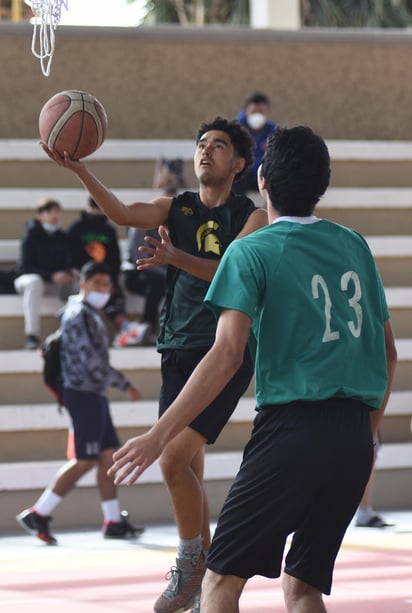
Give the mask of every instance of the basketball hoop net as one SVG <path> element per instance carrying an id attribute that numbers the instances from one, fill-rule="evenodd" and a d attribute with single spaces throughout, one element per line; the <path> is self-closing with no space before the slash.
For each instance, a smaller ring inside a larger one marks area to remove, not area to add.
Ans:
<path id="1" fill-rule="evenodd" d="M 30 4 L 34 15 L 34 24 L 32 42 L 32 52 L 34 56 L 40 59 L 40 63 L 43 75 L 47 77 L 50 74 L 51 64 L 55 48 L 55 30 L 61 19 L 61 10 L 63 5 L 66 10 L 68 9 L 68 0 L 31 0 Z"/>

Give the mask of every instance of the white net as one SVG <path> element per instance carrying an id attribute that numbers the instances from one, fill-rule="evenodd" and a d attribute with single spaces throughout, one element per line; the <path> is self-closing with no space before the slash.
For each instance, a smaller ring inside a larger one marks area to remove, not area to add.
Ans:
<path id="1" fill-rule="evenodd" d="M 34 24 L 32 42 L 32 52 L 40 61 L 42 72 L 44 76 L 49 76 L 55 47 L 55 30 L 60 21 L 62 7 L 68 10 L 68 0 L 31 0 L 30 4 L 34 15 Z"/>

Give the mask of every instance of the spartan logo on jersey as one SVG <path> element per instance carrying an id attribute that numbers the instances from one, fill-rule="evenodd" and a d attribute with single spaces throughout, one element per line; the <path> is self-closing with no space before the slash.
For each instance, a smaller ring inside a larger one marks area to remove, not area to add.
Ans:
<path id="1" fill-rule="evenodd" d="M 220 241 L 218 237 L 214 231 L 218 230 L 219 224 L 215 221 L 211 220 L 199 227 L 196 234 L 196 239 L 199 252 L 203 251 L 205 253 L 211 252 L 221 257 L 222 251 L 222 246 Z"/>

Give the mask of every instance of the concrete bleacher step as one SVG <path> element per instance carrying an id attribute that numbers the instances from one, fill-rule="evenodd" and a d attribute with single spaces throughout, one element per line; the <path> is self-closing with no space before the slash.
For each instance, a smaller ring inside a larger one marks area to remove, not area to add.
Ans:
<path id="1" fill-rule="evenodd" d="M 50 393 L 42 383 L 42 360 L 40 352 L 16 351 L 0 351 L 0 384 L 2 404 L 25 404 L 46 403 L 50 401 Z M 160 356 L 153 347 L 127 347 L 123 348 L 112 348 L 110 351 L 111 365 L 120 370 L 135 384 L 140 388 L 144 398 L 149 399 L 157 398 L 160 387 Z M 111 389 L 109 395 L 112 400 L 125 400 L 125 394 L 119 391 Z"/>
<path id="2" fill-rule="evenodd" d="M 44 488 L 49 485 L 56 472 L 64 462 L 63 458 L 59 461 L 4 463 L 0 464 L 0 490 L 2 494 L 2 510 L 0 525 L 2 531 L 16 530 L 15 517 L 16 513 L 33 503 Z M 374 506 L 389 509 L 412 508 L 412 491 L 410 487 L 410 474 L 412 467 L 412 443 L 386 444 L 382 449 L 377 464 L 374 498 Z M 173 522 L 173 515 L 157 461 L 156 461 L 133 487 L 119 487 L 119 496 L 122 506 L 127 508 L 135 521 L 144 522 Z M 60 506 L 55 513 L 54 527 L 61 529 L 85 528 L 89 526 L 98 524 L 98 495 L 95 483 L 95 474 L 93 470 L 81 480 L 76 488 L 70 494 L 70 501 Z M 242 455 L 241 451 L 227 452 L 207 452 L 205 458 L 205 487 L 209 500 L 211 516 L 216 517 L 240 464 Z"/>
<path id="3" fill-rule="evenodd" d="M 151 160 L 155 161 L 163 157 L 168 158 L 179 157 L 187 161 L 193 159 L 195 145 L 193 140 L 187 139 L 106 139 L 103 147 L 99 149 L 88 158 L 88 160 L 111 160 L 118 161 L 131 160 L 135 162 L 142 160 Z M 30 161 L 51 162 L 41 148 L 37 139 L 0 139 L 0 162 L 9 161 Z"/>
<path id="4" fill-rule="evenodd" d="M 331 158 L 332 174 L 331 180 L 333 186 L 409 186 L 412 157 L 412 143 L 408 141 L 361 141 L 327 140 Z M 108 184 L 115 185 L 149 187 L 153 180 L 155 164 L 162 157 L 179 157 L 184 160 L 190 184 L 196 184 L 193 175 L 193 157 L 195 146 L 194 140 L 174 139 L 161 140 L 115 139 L 107 139 L 102 147 L 88 158 L 88 163 Z M 0 139 L 0 184 L 11 186 L 22 186 L 22 182 L 29 187 L 49 185 L 70 187 L 75 184 L 75 178 L 66 170 L 55 166 L 53 172 L 49 171 L 52 163 L 41 149 L 36 139 Z"/>
<path id="5" fill-rule="evenodd" d="M 18 406 L 12 405 L 0 407 L 0 443 L 4 460 L 0 465 L 0 488 L 2 499 L 2 512 L 0 516 L 0 531 L 16 530 L 15 515 L 21 508 L 29 505 L 49 483 L 55 473 L 64 462 L 65 438 L 69 421 L 65 413 L 59 414 L 51 404 Z M 254 412 L 254 398 L 242 398 L 230 421 L 220 439 L 220 448 L 217 444 L 207 451 L 205 466 L 205 479 L 213 516 L 217 515 L 241 459 L 241 450 L 250 433 Z M 173 516 L 158 465 L 154 463 L 134 488 L 120 487 L 120 499 L 135 521 L 172 521 Z M 97 524 L 99 514 L 90 512 L 95 503 L 98 510 L 94 471 L 83 478 L 76 489 L 70 494 L 71 504 L 61 506 L 56 513 L 56 526 L 66 529 Z M 157 419 L 157 401 L 143 401 L 138 403 L 126 402 L 112 403 L 111 410 L 120 435 L 130 429 L 130 436 L 138 434 L 149 427 Z M 32 458 L 27 458 L 27 452 L 34 451 L 34 445 L 41 446 L 43 451 L 50 448 L 51 437 L 60 444 L 60 453 L 49 459 L 34 453 Z M 230 443 L 236 438 L 236 448 L 230 451 Z M 240 427 L 244 431 L 241 439 L 238 434 Z M 20 460 L 16 459 L 16 453 L 20 448 Z M 14 460 L 10 453 L 14 449 Z"/>
<path id="6" fill-rule="evenodd" d="M 404 339 L 396 339 L 396 344 L 398 356 L 398 360 L 395 373 L 393 387 L 394 390 L 399 391 L 397 390 L 407 391 L 411 389 L 412 363 L 412 339 L 408 338 Z"/>
<path id="7" fill-rule="evenodd" d="M 46 403 L 50 402 L 50 393 L 42 383 L 42 368 L 43 364 L 40 352 L 33 352 L 22 350 L 11 350 L 7 351 L 0 351 L 0 376 L 1 404 L 27 404 Z M 110 361 L 113 367 L 123 372 L 141 390 L 143 398 L 147 400 L 158 398 L 161 383 L 160 364 L 160 355 L 154 347 L 124 347 L 124 348 L 110 348 Z M 125 394 L 111 388 L 108 395 L 112 401 L 120 401 L 125 399 Z M 246 395 L 253 393 L 252 383 Z"/>
<path id="8" fill-rule="evenodd" d="M 19 239 L 23 234 L 25 223 L 33 218 L 36 206 L 42 198 L 53 198 L 62 204 L 63 212 L 62 224 L 65 229 L 78 217 L 79 211 L 83 210 L 88 196 L 87 192 L 83 189 L 78 187 L 68 188 L 54 187 L 46 183 L 44 187 L 23 188 L 0 188 L 0 238 L 12 240 Z M 141 201 L 150 201 L 162 194 L 162 190 L 150 188 L 146 189 L 138 188 L 130 189 L 113 187 L 112 190 L 118 198 L 126 203 Z M 120 237 L 124 237 L 127 229 L 116 226 Z"/>
<path id="9" fill-rule="evenodd" d="M 12 404 L 0 406 L 0 446 L 2 450 L 2 460 L 11 462 L 60 458 L 66 444 L 67 432 L 70 420 L 65 410 L 58 411 L 56 403 L 49 402 L 41 404 Z M 125 400 L 111 403 L 112 415 L 122 441 L 145 431 L 157 420 L 158 398 L 151 400 L 143 400 L 139 402 L 132 402 Z M 412 391 L 394 391 L 391 396 L 385 414 L 381 430 L 382 443 L 401 443 L 410 441 L 410 425 L 412 417 Z M 255 400 L 253 394 L 242 398 L 228 424 L 212 450 L 241 450 L 250 434 L 255 414 Z"/>
<path id="10" fill-rule="evenodd" d="M 375 258 L 393 258 L 412 257 L 412 232 L 411 235 L 393 235 L 387 234 L 383 236 L 368 234 L 364 236 L 367 241 Z M 0 239 L 0 261 L 17 262 L 19 255 L 20 243 L 20 239 Z M 119 246 L 122 259 L 127 261 L 128 251 L 128 243 L 127 238 L 119 238 Z"/>
<path id="11" fill-rule="evenodd" d="M 0 295 L 0 330 L 1 348 L 4 350 L 16 350 L 23 347 L 25 341 L 23 311 L 23 303 L 21 295 Z M 58 326 L 58 322 L 57 315 L 64 305 L 63 301 L 56 297 L 49 297 L 47 296 L 43 298 L 41 306 L 41 336 L 43 339 L 49 334 L 55 331 Z M 124 291 L 126 312 L 130 321 L 140 320 L 141 315 L 144 307 L 144 300 L 143 296 L 132 294 L 126 290 Z M 114 334 L 114 327 L 111 333 Z"/>
<path id="12" fill-rule="evenodd" d="M 364 235 L 404 235 L 412 233 L 412 187 L 404 187 L 368 188 L 362 187 L 347 187 L 343 188 L 329 188 L 318 204 L 316 210 L 318 216 L 327 218 L 352 228 Z"/>
<path id="13" fill-rule="evenodd" d="M 12 462 L 49 460 L 60 459 L 66 447 L 68 430 L 70 419 L 66 409 L 57 410 L 57 405 L 49 402 L 44 404 L 0 405 L 0 442 L 2 461 Z M 147 431 L 157 420 L 158 412 L 158 398 L 151 400 L 144 400 L 137 402 L 123 401 L 111 403 L 111 414 L 122 441 Z M 213 448 L 214 451 L 229 451 L 242 449 L 250 433 L 255 413 L 255 403 L 253 395 L 241 399 L 226 428 Z"/>
<path id="14" fill-rule="evenodd" d="M 61 460 L 45 462 L 0 463 L 0 488 L 2 499 L 2 510 L 0 518 L 0 528 L 1 532 L 16 531 L 17 527 L 15 516 L 21 510 L 34 502 L 64 462 L 63 456 Z M 132 519 L 137 522 L 173 522 L 173 515 L 167 492 L 163 482 L 157 461 L 148 469 L 135 486 L 130 487 L 124 486 L 119 487 L 119 496 L 121 507 L 128 510 Z M 54 519 L 53 530 L 84 528 L 99 525 L 100 516 L 100 503 L 95 481 L 95 471 L 92 471 L 81 480 L 75 489 L 70 492 L 68 503 L 60 505 L 53 514 Z M 227 452 L 206 453 L 205 468 L 205 488 L 208 496 L 212 518 L 216 517 L 220 510 L 224 499 L 241 461 L 241 451 Z"/>
<path id="15" fill-rule="evenodd" d="M 59 414 L 51 404 L 39 405 L 9 405 L 0 408 L 0 443 L 4 460 L 0 465 L 0 490 L 2 494 L 2 513 L 0 519 L 0 529 L 5 531 L 15 529 L 14 516 L 22 508 L 29 505 L 48 484 L 64 461 L 65 438 L 59 442 L 58 434 L 66 435 L 69 419 L 65 413 Z M 253 398 L 242 398 L 237 408 L 218 441 L 221 445 L 217 444 L 206 450 L 205 480 L 211 503 L 212 515 L 217 515 L 226 492 L 241 461 L 241 451 L 250 433 L 255 412 Z M 385 442 L 386 436 L 383 432 L 383 442 L 378 455 L 374 501 L 376 506 L 387 508 L 409 508 L 411 503 L 410 473 L 412 469 L 412 444 L 407 438 L 401 442 Z M 120 499 L 137 521 L 172 521 L 172 515 L 159 468 L 156 462 L 146 472 L 134 488 L 120 487 Z M 95 485 L 95 473 L 91 472 L 79 482 L 79 489 L 70 494 L 71 504 L 63 505 L 56 513 L 56 524 L 62 529 L 84 527 L 97 521 L 94 514 L 86 511 L 98 503 Z M 157 401 L 112 403 L 113 418 L 120 433 L 129 430 L 128 436 L 135 436 L 148 428 L 157 418 Z M 384 420 L 406 419 L 410 421 L 412 410 L 412 391 L 394 391 L 390 398 Z M 43 449 L 50 447 L 50 436 L 60 444 L 60 452 L 53 457 L 40 459 L 34 452 L 36 445 L 42 445 Z M 229 450 L 224 440 L 225 435 L 228 440 L 236 438 L 236 446 Z M 243 428 L 241 437 L 235 430 L 236 426 Z M 68 511 L 76 507 L 76 513 Z M 14 447 L 14 454 L 8 453 Z"/>
<path id="16" fill-rule="evenodd" d="M 195 184 L 193 169 L 193 157 L 195 145 L 193 140 L 163 140 L 107 139 L 102 147 L 88 158 L 87 162 L 91 169 L 108 185 L 121 185 L 125 187 L 152 187 L 157 161 L 163 157 L 170 158 L 180 157 L 184 161 L 186 178 L 190 184 Z M 5 186 L 14 187 L 26 186 L 31 188 L 46 185 L 50 187 L 76 187 L 78 183 L 75 177 L 65 169 L 56 166 L 41 149 L 37 140 L 33 139 L 0 139 L 0 183 Z"/>
<path id="17" fill-rule="evenodd" d="M 373 237 L 368 235 L 366 239 L 374 256 L 379 271 L 385 287 L 407 286 L 411 286 L 412 244 L 412 236 L 377 236 Z"/>
<path id="18" fill-rule="evenodd" d="M 17 350 L 25 346 L 22 298 L 18 295 L 0 295 L 0 330 L 1 346 L 3 350 Z M 412 287 L 393 287 L 387 286 L 385 289 L 395 336 L 401 338 L 412 337 Z M 58 298 L 46 297 L 42 300 L 41 317 L 42 338 L 56 329 L 58 324 L 56 313 L 62 308 L 63 304 Z M 126 303 L 126 310 L 131 320 L 139 319 L 143 308 L 143 298 L 125 291 Z"/>
<path id="19" fill-rule="evenodd" d="M 317 207 L 317 214 L 353 228 L 363 234 L 372 235 L 395 235 L 412 233 L 412 187 L 366 188 L 338 188 L 330 187 Z M 83 208 L 87 195 L 84 189 L 75 186 L 63 188 L 45 183 L 44 187 L 31 187 L 30 189 L 18 187 L 10 188 L 4 187 L 0 188 L 0 236 L 4 239 L 16 239 L 21 236 L 25 222 L 32 217 L 36 205 L 41 198 L 47 197 L 57 199 L 62 205 L 64 210 L 63 225 L 68 226 L 77 216 L 79 211 Z M 132 188 L 117 187 L 119 183 L 111 183 L 110 186 L 114 193 L 124 202 L 149 201 L 161 195 L 161 190 L 157 189 L 136 187 Z M 258 206 L 263 206 L 263 200 L 257 192 L 248 194 Z"/>
<path id="20" fill-rule="evenodd" d="M 2 392 L 2 404 L 12 404 L 47 403 L 50 399 L 47 391 L 41 384 L 42 360 L 39 352 L 30 352 L 22 350 L 14 351 L 0 351 L 0 388 Z M 140 386 L 144 399 L 157 399 L 160 386 L 160 356 L 153 347 L 127 347 L 110 349 L 111 362 L 114 367 L 122 371 Z M 394 390 L 409 390 L 411 386 L 412 362 L 412 338 L 396 339 L 396 344 L 398 352 L 398 362 L 395 375 Z M 112 400 L 122 400 L 125 398 L 115 391 L 111 396 Z M 20 384 L 24 380 L 24 387 Z"/>

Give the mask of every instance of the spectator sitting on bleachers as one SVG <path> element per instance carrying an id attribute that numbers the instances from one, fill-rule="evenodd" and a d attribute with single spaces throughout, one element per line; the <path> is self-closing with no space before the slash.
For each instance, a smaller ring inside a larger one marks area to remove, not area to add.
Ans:
<path id="1" fill-rule="evenodd" d="M 116 332 L 127 330 L 128 324 L 125 305 L 125 297 L 119 285 L 119 277 L 121 262 L 121 258 L 118 237 L 115 227 L 110 223 L 105 215 L 100 210 L 93 199 L 89 197 L 85 205 L 85 209 L 80 214 L 79 218 L 72 223 L 67 232 L 72 256 L 73 265 L 77 270 L 81 270 L 82 266 L 90 260 L 104 264 L 109 267 L 112 273 L 112 283 L 113 289 L 111 298 L 103 310 L 108 319 L 113 323 Z"/>
<path id="2" fill-rule="evenodd" d="M 59 202 L 49 199 L 44 199 L 39 202 L 36 211 L 36 218 L 27 223 L 21 246 L 21 250 L 15 282 L 15 288 L 18 293 L 23 295 L 23 307 L 26 339 L 25 348 L 32 350 L 37 349 L 40 344 L 40 321 L 41 303 L 43 295 L 56 296 L 65 301 L 69 295 L 77 292 L 79 285 L 78 275 L 71 267 L 71 257 L 68 239 L 66 233 L 61 229 L 62 209 Z"/>
<path id="3" fill-rule="evenodd" d="M 159 326 L 159 309 L 165 293 L 165 289 L 166 265 L 151 268 L 147 270 L 137 270 L 136 265 L 136 259 L 144 257 L 142 253 L 138 251 L 138 247 L 144 243 L 145 236 L 150 236 L 160 241 L 160 238 L 157 230 L 143 230 L 136 228 L 130 228 L 128 233 L 129 263 L 130 267 L 125 269 L 124 274 L 124 278 L 125 286 L 129 292 L 144 296 L 145 300 L 145 304 L 143 314 L 143 324 L 145 327 L 145 344 L 155 344 Z"/>

